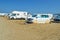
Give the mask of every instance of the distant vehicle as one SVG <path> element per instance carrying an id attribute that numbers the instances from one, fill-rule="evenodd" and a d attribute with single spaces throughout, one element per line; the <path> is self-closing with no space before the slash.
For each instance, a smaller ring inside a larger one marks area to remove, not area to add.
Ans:
<path id="1" fill-rule="evenodd" d="M 31 19 L 30 22 L 37 23 L 50 23 L 53 17 L 53 14 L 36 14 L 38 15 L 33 15 L 32 18 L 29 19 Z"/>
<path id="2" fill-rule="evenodd" d="M 28 12 L 24 12 L 24 11 L 14 11 L 12 13 L 9 14 L 9 19 L 26 19 L 27 18 L 27 15 L 28 17 L 31 17 L 31 15 L 30 16 Z M 28 15 L 29 15 L 29 16 Z"/>
<path id="3" fill-rule="evenodd" d="M 33 20 L 32 18 L 28 18 L 26 21 L 26 23 L 33 23 L 32 19 Z"/>
<path id="4" fill-rule="evenodd" d="M 32 15 L 32 17 L 28 18 L 27 17 L 26 23 L 33 23 L 34 17 L 35 19 L 37 15 Z"/>
<path id="5" fill-rule="evenodd" d="M 0 13 L 0 16 L 5 16 L 5 13 Z"/>
<path id="6" fill-rule="evenodd" d="M 59 23 L 60 23 L 60 15 L 56 15 L 55 17 L 54 15 L 54 22 Z"/>

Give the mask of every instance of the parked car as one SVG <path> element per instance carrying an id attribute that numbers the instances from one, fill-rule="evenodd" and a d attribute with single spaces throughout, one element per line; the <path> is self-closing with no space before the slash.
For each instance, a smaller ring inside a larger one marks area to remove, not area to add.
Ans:
<path id="1" fill-rule="evenodd" d="M 0 16 L 3 16 L 4 18 L 5 14 L 6 13 L 0 13 Z"/>
<path id="2" fill-rule="evenodd" d="M 33 20 L 32 18 L 28 18 L 26 21 L 26 23 L 33 23 L 32 19 Z"/>
<path id="3" fill-rule="evenodd" d="M 56 15 L 55 17 L 54 15 L 54 21 L 52 22 L 60 23 L 60 15 Z"/>
<path id="4" fill-rule="evenodd" d="M 37 14 L 36 18 L 35 16 L 33 22 L 36 23 L 50 23 L 53 16 L 53 14 Z"/>
<path id="5" fill-rule="evenodd" d="M 32 15 L 32 17 L 28 17 L 26 21 L 26 23 L 30 23 L 29 24 L 33 23 L 34 17 L 35 19 L 37 15 Z"/>

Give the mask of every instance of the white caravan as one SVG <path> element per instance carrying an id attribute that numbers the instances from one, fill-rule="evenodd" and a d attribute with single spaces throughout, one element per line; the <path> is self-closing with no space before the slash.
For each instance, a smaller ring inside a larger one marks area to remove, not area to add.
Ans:
<path id="1" fill-rule="evenodd" d="M 34 16 L 32 16 L 31 20 L 32 18 L 31 22 L 36 23 L 50 23 L 52 18 L 53 18 L 53 14 L 38 14 Z"/>
<path id="2" fill-rule="evenodd" d="M 28 12 L 20 11 L 13 11 L 13 12 L 9 14 L 9 18 L 12 19 L 26 19 L 28 16 L 30 14 Z M 29 16 L 30 18 L 32 15 Z"/>

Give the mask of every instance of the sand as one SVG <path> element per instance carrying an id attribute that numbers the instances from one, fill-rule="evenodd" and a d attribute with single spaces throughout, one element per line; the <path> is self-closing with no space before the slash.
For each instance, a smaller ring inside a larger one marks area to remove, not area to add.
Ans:
<path id="1" fill-rule="evenodd" d="M 20 20 L 9 20 L 5 17 L 0 17 L 0 40 L 60 40 L 60 23 L 56 23 L 46 24 L 24 24 L 24 21 Z"/>

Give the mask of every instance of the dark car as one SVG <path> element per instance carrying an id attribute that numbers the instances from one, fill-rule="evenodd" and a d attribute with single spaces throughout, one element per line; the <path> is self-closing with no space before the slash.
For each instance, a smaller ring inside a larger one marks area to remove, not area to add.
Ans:
<path id="1" fill-rule="evenodd" d="M 26 21 L 26 23 L 33 23 L 32 19 L 33 20 L 32 18 L 28 18 Z"/>
<path id="2" fill-rule="evenodd" d="M 54 22 L 59 23 L 60 23 L 60 15 L 56 15 L 54 18 Z"/>
<path id="3" fill-rule="evenodd" d="M 33 18 L 37 16 L 38 15 L 32 15 L 32 18 L 28 18 L 26 21 L 26 23 L 30 23 L 28 24 L 33 23 Z"/>

